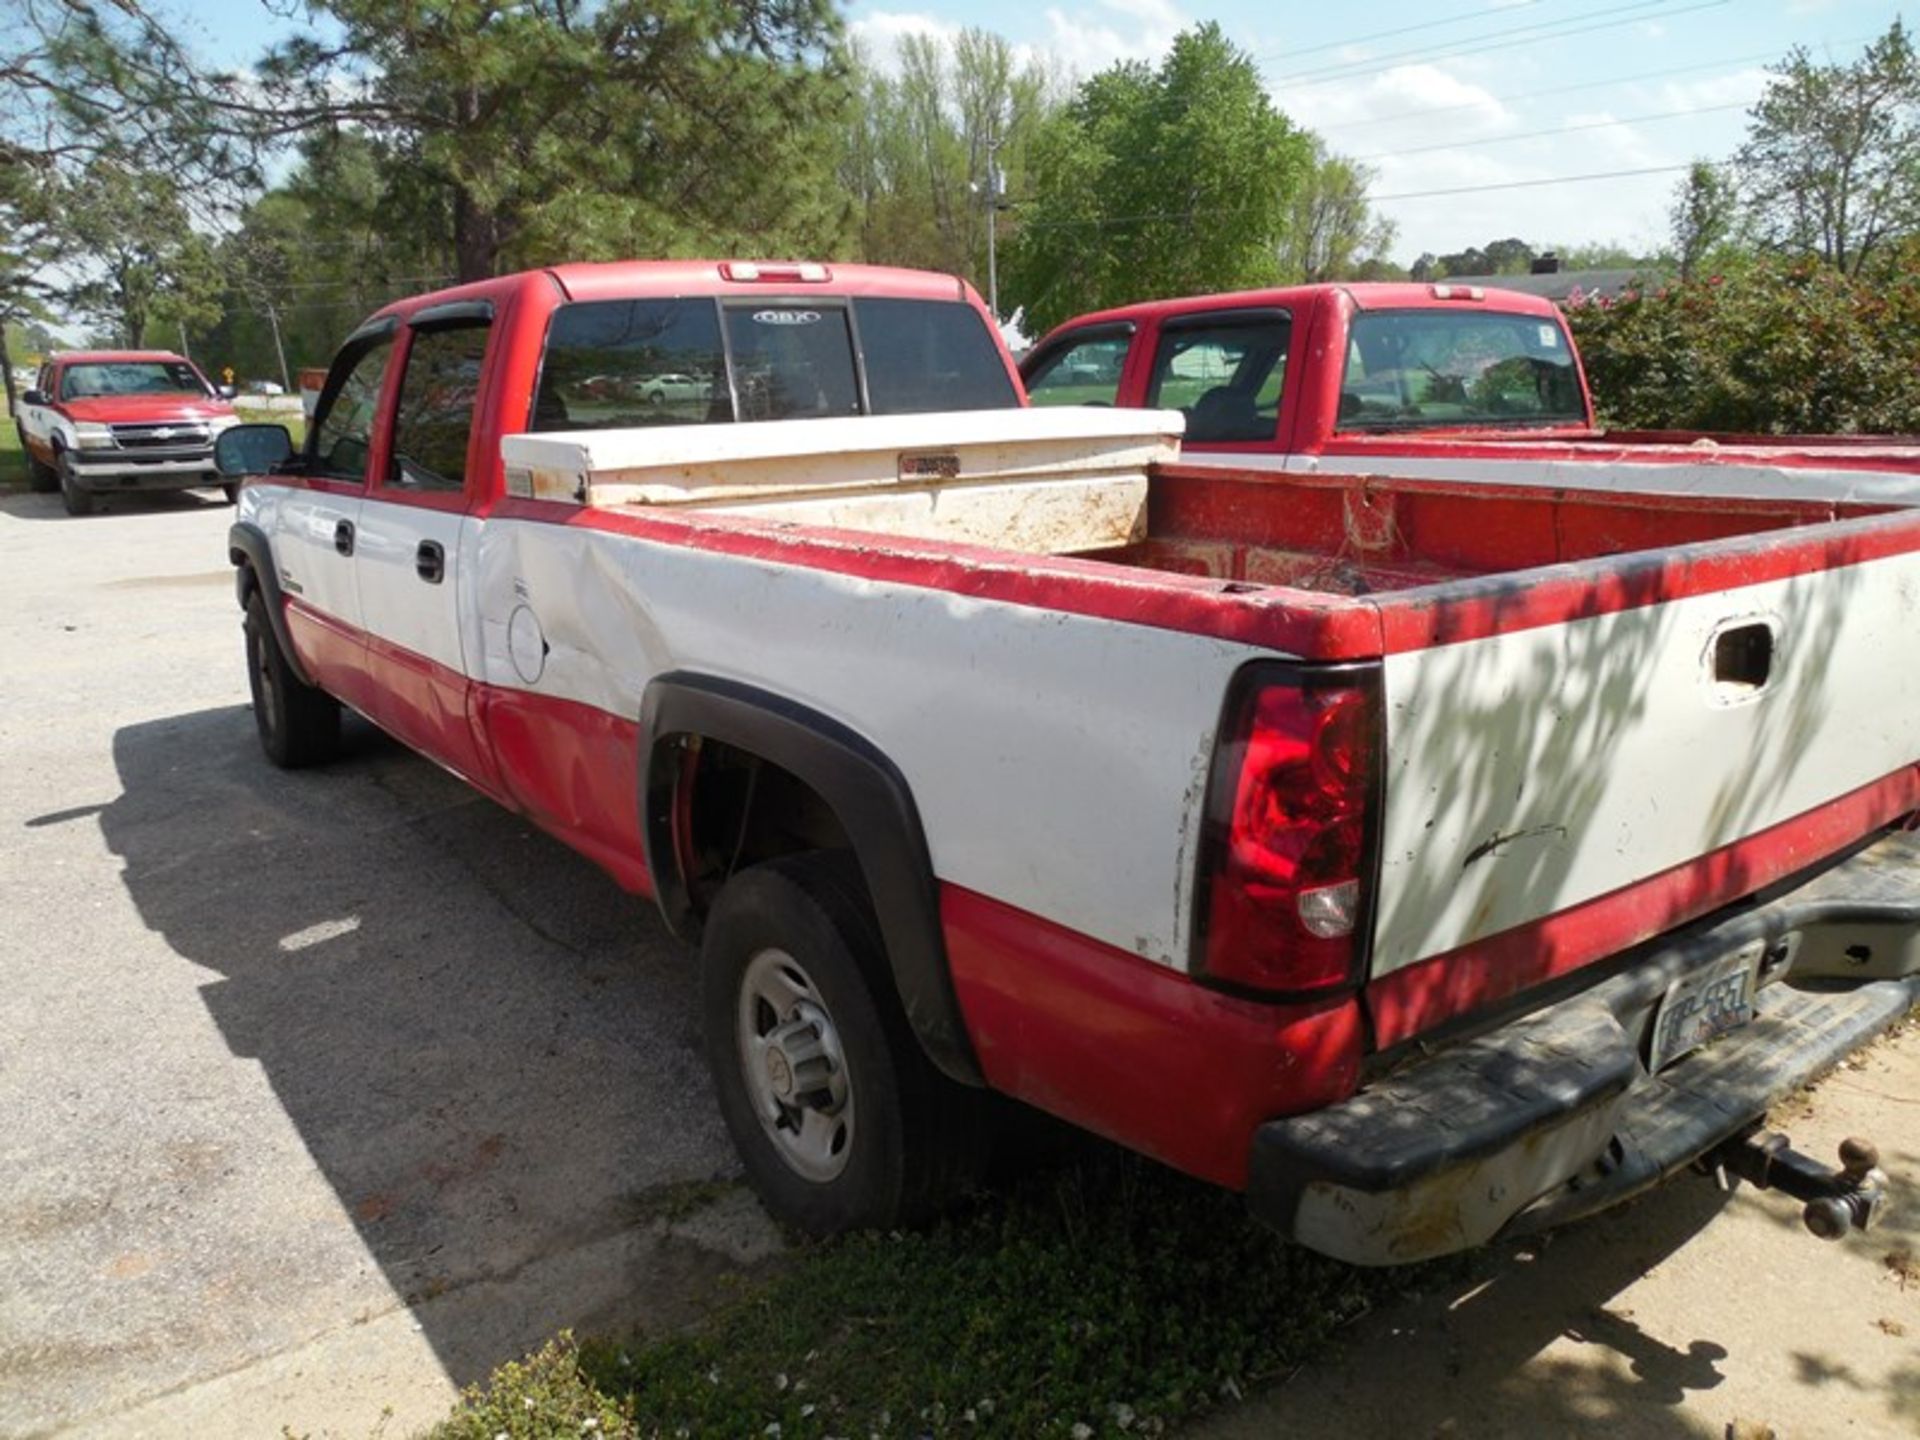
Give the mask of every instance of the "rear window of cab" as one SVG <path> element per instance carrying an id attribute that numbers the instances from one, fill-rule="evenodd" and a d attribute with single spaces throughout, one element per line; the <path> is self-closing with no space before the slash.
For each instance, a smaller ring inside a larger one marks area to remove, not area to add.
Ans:
<path id="1" fill-rule="evenodd" d="M 573 302 L 554 311 L 529 428 L 539 431 L 1012 408 L 1021 403 L 1006 366 L 981 314 L 965 303 L 914 299 L 811 297 L 742 299 L 680 298 Z"/>
<path id="2" fill-rule="evenodd" d="M 1466 427 L 1585 424 L 1588 416 L 1570 342 L 1557 319 L 1509 313 L 1422 309 L 1363 312 L 1352 317 L 1336 430 L 1354 432 Z"/>

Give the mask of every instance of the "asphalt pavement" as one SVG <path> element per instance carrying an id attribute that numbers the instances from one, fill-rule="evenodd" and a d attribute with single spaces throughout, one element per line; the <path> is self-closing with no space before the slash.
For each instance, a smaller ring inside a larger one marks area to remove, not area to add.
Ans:
<path id="1" fill-rule="evenodd" d="M 342 760 L 321 770 L 283 774 L 265 763 L 253 729 L 226 536 L 232 513 L 212 492 L 116 502 L 106 515 L 74 521 L 51 495 L 0 495 L 0 1299 L 0 1434 L 368 1434 L 391 1407 L 390 1435 L 441 1415 L 457 1389 L 564 1326 L 669 1325 L 696 1313 L 718 1272 L 757 1261 L 779 1242 L 743 1193 L 676 1226 L 659 1219 L 684 1187 L 737 1173 L 699 1053 L 690 954 L 597 870 L 355 719 Z"/>

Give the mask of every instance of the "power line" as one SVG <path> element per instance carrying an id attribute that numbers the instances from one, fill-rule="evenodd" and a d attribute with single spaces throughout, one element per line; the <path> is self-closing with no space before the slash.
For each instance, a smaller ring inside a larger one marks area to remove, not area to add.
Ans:
<path id="1" fill-rule="evenodd" d="M 1476 45 L 1488 41 L 1501 41 L 1512 37 L 1532 35 L 1541 31 L 1555 30 L 1589 20 L 1658 8 L 1671 0 L 1630 0 L 1626 3 L 1519 26 L 1502 26 L 1479 33 L 1439 42 L 1441 48 Z M 1414 46 L 1379 55 L 1358 57 L 1351 60 L 1287 72 L 1276 78 L 1281 83 L 1323 74 L 1330 68 L 1336 72 L 1351 70 L 1430 53 L 1431 46 Z M 1634 19 L 1645 18 L 1635 14 Z"/>
<path id="2" fill-rule="evenodd" d="M 1689 117 L 1748 108 L 1748 102 L 1743 101 L 1608 119 L 1464 142 L 1450 142 L 1375 153 L 1353 158 L 1362 163 L 1453 150 L 1476 149 L 1491 145 L 1610 128 L 1614 126 Z"/>
<path id="3" fill-rule="evenodd" d="M 1322 131 L 1342 131 L 1388 124 L 1403 120 L 1477 109 L 1489 103 L 1503 103 L 1563 95 L 1720 68 L 1726 65 L 1738 65 L 1779 58 L 1779 50 L 1767 50 L 1737 57 L 1723 57 L 1690 65 L 1528 91 L 1486 96 L 1475 100 L 1445 106 L 1427 107 L 1358 120 L 1318 125 L 1311 128 Z M 1829 44 L 1852 45 L 1875 37 L 1863 36 Z M 1727 72 L 1727 78 L 1738 72 Z"/>
<path id="4" fill-rule="evenodd" d="M 1427 53 L 1417 50 L 1403 52 L 1369 68 L 1356 70 L 1344 69 L 1339 73 L 1303 81 L 1294 88 L 1307 89 L 1365 78 L 1398 68 L 1408 56 L 1421 55 L 1428 60 L 1456 59 L 1514 48 L 1522 48 L 1551 41 L 1618 28 L 1652 19 L 1667 19 L 1729 4 L 1732 0 L 1699 0 L 1678 10 L 1661 10 L 1656 13 L 1631 15 L 1626 19 L 1609 19 L 1596 24 L 1558 30 L 1549 34 Z M 1649 0 L 1638 0 L 1637 4 L 1610 11 L 1589 12 L 1588 18 L 1598 15 L 1617 15 L 1623 10 L 1643 10 Z M 1299 72 L 1299 75 L 1282 77 L 1274 83 L 1279 84 L 1316 72 Z"/>
<path id="5" fill-rule="evenodd" d="M 1256 53 L 1278 57 L 1284 52 L 1289 58 L 1365 44 L 1406 34 L 1469 22 L 1487 17 L 1486 12 L 1482 11 L 1397 27 L 1339 41 L 1327 42 L 1299 49 L 1277 46 Z M 1537 6 L 1547 0 L 1520 0 L 1505 7 L 1507 12 Z"/>
<path id="6" fill-rule="evenodd" d="M 1690 171 L 1697 165 L 1721 169 L 1730 162 L 1693 161 L 1681 164 L 1564 176 L 1546 177 L 1525 180 L 1370 196 L 1371 201 L 1389 201 L 1431 198 L 1626 178 Z"/>
<path id="7" fill-rule="evenodd" d="M 1689 171 L 1697 165 L 1723 169 L 1730 161 L 1694 161 L 1681 164 L 1538 178 L 1371 196 L 1369 202 L 1419 199 L 1617 179 Z M 1024 229 L 1098 228 L 1155 222 L 1230 219 L 1253 213 L 1257 207 L 1234 207 L 1142 212 L 1131 214 L 1025 222 Z"/>

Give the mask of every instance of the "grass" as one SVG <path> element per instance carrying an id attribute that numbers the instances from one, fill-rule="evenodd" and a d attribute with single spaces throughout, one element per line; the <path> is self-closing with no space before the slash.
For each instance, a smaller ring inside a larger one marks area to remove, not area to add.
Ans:
<path id="1" fill-rule="evenodd" d="M 1363 1272 L 1288 1246 L 1253 1222 L 1238 1199 L 1115 1151 L 1024 1182 L 925 1232 L 862 1235 L 805 1249 L 771 1280 L 726 1302 L 708 1321 L 687 1333 L 650 1340 L 560 1338 L 471 1391 L 430 1440 L 604 1436 L 1056 1436 L 1066 1440 L 1163 1434 L 1176 1423 L 1291 1371 L 1382 1294 L 1412 1284 L 1409 1272 Z"/>
<path id="2" fill-rule="evenodd" d="M 24 491 L 29 487 L 25 458 L 16 429 L 11 420 L 0 419 L 0 492 Z"/>
<path id="3" fill-rule="evenodd" d="M 242 404 L 235 407 L 242 422 L 276 424 L 281 425 L 289 430 L 296 451 L 304 441 L 305 427 L 304 417 L 299 411 L 271 410 L 251 410 Z"/>

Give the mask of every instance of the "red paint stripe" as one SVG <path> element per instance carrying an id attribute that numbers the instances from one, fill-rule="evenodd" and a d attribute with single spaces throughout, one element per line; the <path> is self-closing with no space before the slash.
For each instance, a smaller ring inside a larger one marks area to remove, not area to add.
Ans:
<path id="1" fill-rule="evenodd" d="M 534 821 L 608 870 L 623 888 L 651 897 L 654 888 L 646 869 L 640 825 L 639 758 L 639 723 L 573 700 L 509 688 L 481 686 L 478 702 L 485 709 L 480 722 L 490 736 L 501 774 L 516 803 Z"/>
<path id="2" fill-rule="evenodd" d="M 1387 1048 L 1440 1024 L 1640 944 L 1806 868 L 1920 806 L 1920 764 L 1896 772 L 1815 809 L 1637 883 L 1500 934 L 1408 966 L 1373 981 L 1365 991 L 1378 1047 Z"/>
<path id="3" fill-rule="evenodd" d="M 1243 1189 L 1254 1128 L 1274 1116 L 1315 1109 L 1348 1096 L 1357 1083 L 1363 1031 L 1357 1003 L 1350 999 L 1291 1006 L 1260 1004 L 1207 989 L 1181 974 L 964 888 L 942 885 L 942 917 L 955 989 L 984 1074 L 994 1088 L 1202 1179 Z"/>

